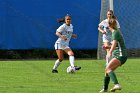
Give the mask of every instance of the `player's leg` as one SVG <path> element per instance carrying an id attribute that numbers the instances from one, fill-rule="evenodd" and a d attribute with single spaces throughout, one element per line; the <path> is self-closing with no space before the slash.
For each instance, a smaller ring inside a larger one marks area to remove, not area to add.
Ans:
<path id="1" fill-rule="evenodd" d="M 52 73 L 58 73 L 57 69 L 58 67 L 61 63 L 63 59 L 63 49 L 62 51 L 63 48 L 61 44 L 60 43 L 56 43 L 55 46 L 56 53 L 58 57 L 58 58 L 55 62 L 54 66 L 53 67 Z"/>
<path id="2" fill-rule="evenodd" d="M 106 51 L 106 59 L 105 57 L 106 61 L 106 66 L 108 64 L 111 59 L 111 56 L 110 59 L 108 56 L 107 58 L 107 53 L 108 53 L 111 47 L 111 43 L 109 42 L 111 42 L 109 38 L 105 37 L 103 39 L 103 44 L 102 48 Z"/>
<path id="3" fill-rule="evenodd" d="M 56 51 L 58 58 L 55 62 L 54 66 L 53 67 L 52 73 L 58 73 L 57 69 L 58 67 L 61 63 L 63 59 L 63 50 L 59 49 L 57 50 Z"/>
<path id="4" fill-rule="evenodd" d="M 106 54 L 108 53 L 111 47 L 111 45 L 108 41 L 104 41 L 104 46 L 103 44 L 105 51 L 106 49 Z M 111 59 L 111 57 L 107 57 L 106 55 L 106 63 L 107 65 Z"/>
<path id="5" fill-rule="evenodd" d="M 106 68 L 105 70 L 107 75 L 108 74 L 110 78 L 111 78 L 114 83 L 114 86 L 111 90 L 111 92 L 114 92 L 116 90 L 121 90 L 121 88 L 118 81 L 115 73 L 114 70 L 121 65 L 121 63 L 118 59 L 114 58 L 109 62 L 109 63 Z"/>
<path id="6" fill-rule="evenodd" d="M 73 67 L 74 67 L 75 59 L 74 60 L 74 55 L 73 51 L 69 48 L 67 48 L 64 50 L 69 56 L 70 65 Z"/>
<path id="7" fill-rule="evenodd" d="M 102 91 L 101 89 L 100 92 L 107 92 L 108 91 L 108 87 L 110 80 L 110 76 L 109 78 L 108 74 L 105 73 L 104 79 L 104 83 Z M 109 53 L 110 45 L 111 45 L 107 39 L 105 38 L 104 37 L 103 42 L 104 42 L 102 47 L 106 52 L 107 55 L 108 51 Z M 109 59 L 106 54 L 106 56 L 105 60 L 106 58 L 106 67 L 111 59 L 110 57 Z"/>
<path id="8" fill-rule="evenodd" d="M 109 83 L 110 81 L 110 76 L 109 78 L 108 74 L 105 73 L 104 80 L 104 82 L 103 89 L 99 91 L 101 92 L 99 93 L 103 92 L 107 92 L 108 90 Z"/>
<path id="9" fill-rule="evenodd" d="M 104 41 L 102 48 L 106 51 L 106 55 L 109 51 L 111 46 L 111 43 L 108 42 L 112 41 L 108 38 L 107 37 L 106 35 L 104 38 L 103 36 L 103 43 Z M 99 92 L 107 92 L 108 91 L 108 87 L 110 80 L 110 79 L 109 75 L 105 72 L 104 81 L 103 89 Z M 106 67 L 111 59 L 111 57 L 107 57 L 107 54 L 105 60 L 106 58 Z"/>
<path id="10" fill-rule="evenodd" d="M 78 67 L 73 64 L 75 64 L 75 60 L 73 51 L 69 48 L 67 48 L 64 50 L 69 56 L 69 61 L 71 66 L 74 67 L 75 67 L 76 71 L 77 70 L 81 69 L 81 67 Z"/>
<path id="11" fill-rule="evenodd" d="M 102 92 L 107 92 L 108 90 L 108 86 L 110 81 L 110 77 L 109 76 L 105 76 L 104 78 L 104 82 L 103 89 L 99 91 Z"/>

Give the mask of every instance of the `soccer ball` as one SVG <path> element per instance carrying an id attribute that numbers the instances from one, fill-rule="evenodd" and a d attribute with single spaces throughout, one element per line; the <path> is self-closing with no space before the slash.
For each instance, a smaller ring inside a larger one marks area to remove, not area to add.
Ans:
<path id="1" fill-rule="evenodd" d="M 75 73 L 76 69 L 75 71 L 75 67 L 70 66 L 68 67 L 67 68 L 67 73 Z"/>

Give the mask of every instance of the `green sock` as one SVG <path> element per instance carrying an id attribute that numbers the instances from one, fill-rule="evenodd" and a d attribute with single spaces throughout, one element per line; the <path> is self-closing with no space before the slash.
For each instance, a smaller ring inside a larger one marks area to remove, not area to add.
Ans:
<path id="1" fill-rule="evenodd" d="M 114 72 L 112 71 L 108 73 L 108 74 L 114 83 L 114 84 L 118 84 L 118 81 L 116 76 Z"/>
<path id="2" fill-rule="evenodd" d="M 108 88 L 108 86 L 110 81 L 110 77 L 109 76 L 105 76 L 104 79 L 104 89 L 107 90 Z"/>

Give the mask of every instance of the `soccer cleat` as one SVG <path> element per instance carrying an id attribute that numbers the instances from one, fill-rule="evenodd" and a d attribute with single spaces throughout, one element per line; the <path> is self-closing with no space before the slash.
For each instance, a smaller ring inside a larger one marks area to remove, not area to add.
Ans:
<path id="1" fill-rule="evenodd" d="M 75 70 L 80 70 L 81 68 L 82 67 L 75 66 Z"/>
<path id="2" fill-rule="evenodd" d="M 121 90 L 121 86 L 118 84 L 117 84 L 111 89 L 110 90 L 111 92 L 115 92 L 117 90 Z"/>
<path id="3" fill-rule="evenodd" d="M 54 69 L 53 68 L 52 73 L 58 73 L 58 71 Z"/>
<path id="4" fill-rule="evenodd" d="M 101 89 L 99 93 L 106 92 L 108 91 L 104 89 L 102 89 L 102 91 Z"/>

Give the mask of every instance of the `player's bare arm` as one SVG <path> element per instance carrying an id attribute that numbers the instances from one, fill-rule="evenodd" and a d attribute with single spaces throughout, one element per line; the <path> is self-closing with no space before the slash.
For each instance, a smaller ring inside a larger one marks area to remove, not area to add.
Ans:
<path id="1" fill-rule="evenodd" d="M 116 48 L 117 42 L 116 40 L 113 40 L 111 47 L 107 55 L 109 57 L 113 56 L 112 55 L 112 51 Z"/>
<path id="2" fill-rule="evenodd" d="M 106 32 L 105 31 L 100 28 L 102 27 L 98 27 L 98 29 L 102 34 L 106 34 Z"/>
<path id="3" fill-rule="evenodd" d="M 56 32 L 56 35 L 64 40 L 67 40 L 66 36 L 62 35 L 61 34 L 60 32 Z"/>

